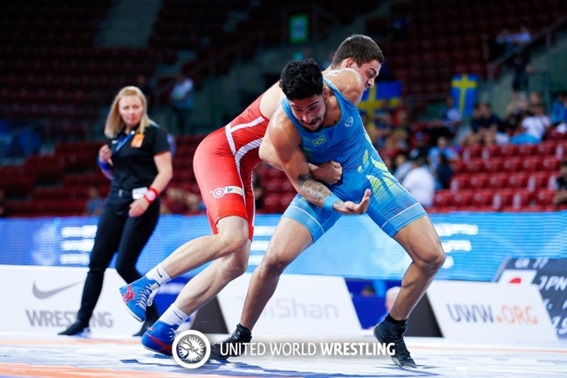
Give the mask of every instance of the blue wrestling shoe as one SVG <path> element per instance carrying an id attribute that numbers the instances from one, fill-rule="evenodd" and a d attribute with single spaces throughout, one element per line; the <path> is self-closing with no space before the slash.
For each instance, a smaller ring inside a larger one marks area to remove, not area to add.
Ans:
<path id="1" fill-rule="evenodd" d="M 129 284 L 124 286 L 119 289 L 122 296 L 123 301 L 126 305 L 128 310 L 132 316 L 140 322 L 144 322 L 146 319 L 146 308 L 152 304 L 154 296 L 157 294 L 157 289 L 159 288 L 159 284 L 154 280 L 150 280 L 145 276 Z"/>
<path id="2" fill-rule="evenodd" d="M 152 351 L 170 356 L 172 355 L 172 347 L 175 337 L 175 331 L 174 326 L 168 324 L 161 321 L 157 321 L 146 331 L 142 337 L 141 342 L 144 347 Z"/>
<path id="3" fill-rule="evenodd" d="M 384 320 L 375 327 L 373 332 L 378 341 L 383 344 L 394 343 L 394 353 L 391 357 L 396 365 L 403 368 L 416 368 L 416 365 L 409 352 L 406 346 L 403 338 L 403 334 L 407 328 L 407 325 L 400 325 Z"/>

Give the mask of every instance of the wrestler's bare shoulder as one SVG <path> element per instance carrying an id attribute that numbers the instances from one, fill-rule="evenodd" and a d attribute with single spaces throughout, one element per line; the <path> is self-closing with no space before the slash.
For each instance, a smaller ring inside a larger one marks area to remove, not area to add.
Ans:
<path id="1" fill-rule="evenodd" d="M 328 71 L 324 76 L 328 81 L 332 82 L 335 87 L 349 100 L 356 105 L 360 102 L 362 95 L 366 88 L 364 80 L 361 74 L 355 70 L 350 68 L 346 68 L 344 69 Z"/>
<path id="2" fill-rule="evenodd" d="M 275 111 L 284 97 L 284 95 L 279 85 L 278 81 L 263 93 L 260 103 L 260 109 L 262 114 L 268 119 L 272 117 Z"/>

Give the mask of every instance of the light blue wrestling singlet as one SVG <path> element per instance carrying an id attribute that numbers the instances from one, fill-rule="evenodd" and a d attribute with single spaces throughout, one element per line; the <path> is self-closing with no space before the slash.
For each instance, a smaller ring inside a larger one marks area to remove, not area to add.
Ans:
<path id="1" fill-rule="evenodd" d="M 369 138 L 363 125 L 358 109 L 343 96 L 330 81 L 324 80 L 336 97 L 342 113 L 341 119 L 336 125 L 313 132 L 306 130 L 293 115 L 287 99 L 282 102 L 283 109 L 293 122 L 302 140 L 302 148 L 309 162 L 318 165 L 332 160 L 341 163 L 343 170 L 342 178 L 338 183 L 329 187 L 334 194 L 344 201 L 359 202 L 363 197 L 364 191 L 369 188 L 372 194 L 367 214 L 386 234 L 392 237 L 405 226 L 415 220 L 426 215 L 424 208 L 409 193 L 388 170 Z M 310 231 L 314 242 L 335 224 L 342 214 L 316 206 L 297 194 L 283 215 L 299 222 Z"/>

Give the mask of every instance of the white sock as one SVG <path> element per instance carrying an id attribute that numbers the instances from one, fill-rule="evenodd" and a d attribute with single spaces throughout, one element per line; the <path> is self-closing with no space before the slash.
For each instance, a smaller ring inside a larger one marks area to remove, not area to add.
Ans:
<path id="1" fill-rule="evenodd" d="M 170 277 L 160 263 L 155 267 L 149 271 L 146 275 L 147 278 L 155 280 L 160 286 L 170 281 L 171 279 Z"/>
<path id="2" fill-rule="evenodd" d="M 173 304 L 161 315 L 160 320 L 167 324 L 180 326 L 189 316 L 182 311 Z"/>

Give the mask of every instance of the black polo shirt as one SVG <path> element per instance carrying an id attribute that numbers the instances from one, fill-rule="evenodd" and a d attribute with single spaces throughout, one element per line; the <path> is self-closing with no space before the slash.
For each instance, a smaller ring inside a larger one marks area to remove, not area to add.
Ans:
<path id="1" fill-rule="evenodd" d="M 111 192 L 121 189 L 130 191 L 133 189 L 143 187 L 149 187 L 155 178 L 158 172 L 154 160 L 154 156 L 158 154 L 170 151 L 170 147 L 167 138 L 166 132 L 157 125 L 151 125 L 145 129 L 144 134 L 136 133 L 137 129 L 135 129 L 128 135 L 121 133 L 119 136 L 108 141 L 112 154 L 113 171 L 114 177 L 111 183 Z"/>

